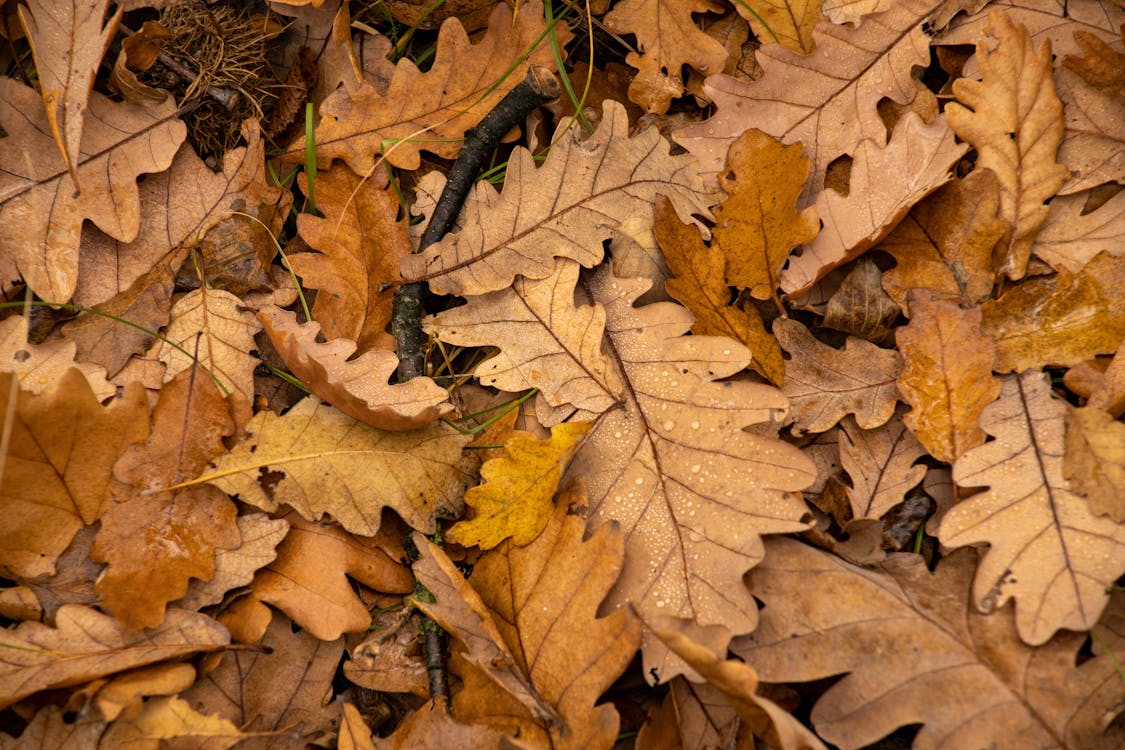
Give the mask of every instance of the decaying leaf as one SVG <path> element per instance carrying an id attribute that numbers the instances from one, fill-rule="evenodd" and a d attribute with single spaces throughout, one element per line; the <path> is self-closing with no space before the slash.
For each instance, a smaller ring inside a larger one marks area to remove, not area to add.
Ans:
<path id="1" fill-rule="evenodd" d="M 462 462 L 461 449 L 470 439 L 440 424 L 408 432 L 387 432 L 372 428 L 309 396 L 280 417 L 267 410 L 257 413 L 247 428 L 252 436 L 221 457 L 196 481 L 212 483 L 229 494 L 238 494 L 242 500 L 272 513 L 284 502 L 312 521 L 329 512 L 347 531 L 370 536 L 379 529 L 381 508 L 390 506 L 412 526 L 432 534 L 437 515 L 456 515 L 468 477 L 468 469 Z"/>
<path id="2" fill-rule="evenodd" d="M 927 467 L 914 464 L 926 451 L 904 424 L 900 413 L 885 424 L 873 430 L 860 430 L 850 417 L 841 422 L 842 432 L 840 439 L 840 462 L 853 482 L 847 494 L 854 518 L 880 518 L 894 506 L 902 502 L 906 493 L 921 483 Z"/>
<path id="3" fill-rule="evenodd" d="M 335 339 L 322 343 L 317 340 L 321 327 L 315 322 L 297 323 L 296 314 L 268 304 L 258 312 L 258 318 L 289 370 L 316 394 L 346 414 L 377 429 L 401 431 L 415 429 L 432 423 L 452 409 L 446 391 L 429 378 L 419 377 L 408 382 L 392 385 L 388 383 L 398 364 L 398 358 L 393 352 L 382 350 L 369 351 L 351 360 L 357 344 L 349 339 Z"/>
<path id="4" fill-rule="evenodd" d="M 507 538 L 518 547 L 530 543 L 543 529 L 550 519 L 554 507 L 551 501 L 569 461 L 592 426 L 590 422 L 568 422 L 555 425 L 548 440 L 538 440 L 526 433 L 517 433 L 505 443 L 506 455 L 486 461 L 481 468 L 481 484 L 466 491 L 464 498 L 465 504 L 475 510 L 473 518 L 459 522 L 446 531 L 446 538 L 457 544 L 491 549 Z"/>
<path id="5" fill-rule="evenodd" d="M 960 456 L 954 465 L 954 480 L 959 486 L 988 488 L 953 507 L 944 517 L 938 534 L 943 544 L 955 547 L 986 541 L 991 546 L 977 569 L 972 598 L 985 613 L 1001 608 L 1009 599 L 1016 598 L 1016 623 L 1021 639 L 1032 645 L 1044 644 L 1060 628 L 1085 631 L 1094 626 L 1105 607 L 1111 587 L 1123 570 L 1125 526 L 1093 514 L 1086 500 L 1077 493 L 1064 476 L 1063 459 L 1065 404 L 1052 396 L 1047 375 L 1035 371 L 1003 377 L 1000 398 L 981 413 L 981 427 L 995 439 Z"/>
<path id="6" fill-rule="evenodd" d="M 1064 465 L 1064 473 L 1074 490 L 1086 498 L 1093 514 L 1108 516 L 1119 523 L 1125 523 L 1125 426 L 1097 407 L 1088 406 L 1071 410 L 1068 419 Z"/>
<path id="7" fill-rule="evenodd" d="M 1066 130 L 1058 152 L 1058 159 L 1070 172 L 1070 177 L 1059 190 L 1060 195 L 1074 194 L 1110 182 L 1125 182 L 1125 157 L 1119 145 L 1125 137 L 1125 95 L 1119 93 L 1115 95 L 1099 90 L 1083 81 L 1078 74 L 1065 68 L 1055 68 L 1054 75 L 1058 95 L 1063 104 Z"/>
<path id="8" fill-rule="evenodd" d="M 816 25 L 822 18 L 821 3 L 811 0 L 747 0 L 746 4 L 736 4 L 737 11 L 748 21 L 759 39 L 776 41 L 793 51 L 809 54 L 814 49 L 813 32 Z"/>
<path id="9" fill-rule="evenodd" d="M 191 580 L 187 594 L 173 605 L 182 609 L 195 610 L 220 602 L 227 591 L 250 583 L 256 571 L 274 561 L 277 555 L 275 549 L 286 536 L 289 530 L 289 523 L 282 519 L 272 519 L 260 512 L 239 516 L 236 520 L 241 541 L 239 546 L 230 550 L 219 548 L 215 549 L 214 574 L 209 581 Z"/>
<path id="10" fill-rule="evenodd" d="M 1083 194 L 1072 196 L 1059 196 L 1052 200 L 1044 223 L 1037 235 L 1032 250 L 1035 256 L 1045 261 L 1057 270 L 1065 268 L 1075 274 L 1101 251 L 1107 251 L 1112 255 L 1121 256 L 1125 247 L 1125 190 L 1119 192 L 1094 211 L 1083 213 L 1087 196 Z"/>
<path id="11" fill-rule="evenodd" d="M 0 321 L 0 369 L 18 375 L 21 389 L 36 394 L 43 393 L 60 380 L 70 368 L 75 367 L 83 373 L 97 401 L 103 401 L 116 393 L 116 387 L 105 379 L 105 369 L 91 363 L 75 361 L 76 345 L 72 342 L 54 340 L 36 344 L 28 341 L 28 318 L 20 315 Z"/>
<path id="12" fill-rule="evenodd" d="M 1009 611 L 981 615 L 968 606 L 968 590 L 976 555 L 966 550 L 944 557 L 932 575 L 920 555 L 894 554 L 874 570 L 853 566 L 834 556 L 788 539 L 768 540 L 765 561 L 750 574 L 748 585 L 765 604 L 757 631 L 735 642 L 735 651 L 753 665 L 762 681 L 807 681 L 848 673 L 829 688 L 812 709 L 811 720 L 821 738 L 845 750 L 866 747 L 901 726 L 922 724 L 912 746 L 918 750 L 987 746 L 1005 750 L 1023 750 L 1028 747 L 1062 747 L 1074 750 L 1110 750 L 1123 740 L 1119 723 L 1103 735 L 1106 718 L 1116 714 L 1120 692 L 1112 661 L 1104 652 L 1076 667 L 1074 658 L 1086 634 L 1066 634 L 1038 649 L 1028 648 L 1017 636 Z M 1110 649 L 1118 650 L 1123 639 L 1111 623 L 1096 630 Z"/>
<path id="13" fill-rule="evenodd" d="M 959 79 L 953 83 L 953 91 L 960 103 L 950 103 L 945 110 L 949 124 L 960 137 L 973 145 L 978 152 L 977 167 L 991 169 L 999 178 L 1001 187 L 1000 216 L 1009 224 L 1006 258 L 999 271 L 1016 280 L 1025 275 L 1035 234 L 1047 215 L 1045 203 L 1069 178 L 1069 169 L 1056 162 L 1056 154 L 1064 132 L 1063 109 L 1053 84 L 1050 43 L 1035 49 L 1027 29 L 999 11 L 992 11 L 986 33 L 995 42 L 978 41 L 977 54 L 983 74 L 983 81 Z"/>
<path id="14" fill-rule="evenodd" d="M 412 713 L 401 723 L 393 734 L 385 738 L 374 738 L 372 746 L 375 750 L 412 750 L 429 745 L 436 747 L 472 747 L 476 748 L 499 747 L 505 736 L 504 732 L 484 724 L 462 724 L 452 717 L 445 698 L 438 698 Z M 367 750 L 361 745 L 357 744 L 354 750 Z"/>
<path id="15" fill-rule="evenodd" d="M 888 342 L 902 309 L 882 288 L 882 273 L 876 263 L 868 255 L 858 258 L 837 289 L 827 301 L 823 322 L 825 327 L 852 334 L 877 344 Z"/>
<path id="16" fill-rule="evenodd" d="M 248 737 L 231 721 L 215 716 L 207 716 L 193 709 L 189 703 L 177 697 L 161 697 L 146 702 L 138 714 L 121 717 L 111 725 L 100 740 L 107 746 L 133 746 L 152 743 L 192 741 L 205 744 L 209 748 L 229 749 Z"/>
<path id="17" fill-rule="evenodd" d="M 629 126 L 624 106 L 607 99 L 602 120 L 596 131 L 582 140 L 580 128 L 574 128 L 553 145 L 543 165 L 537 168 L 530 152 L 517 147 L 510 156 L 503 192 L 499 195 L 484 181 L 478 182 L 464 209 L 465 230 L 449 235 L 420 254 L 405 259 L 402 273 L 409 279 L 428 278 L 432 291 L 443 294 L 478 295 L 508 287 L 518 274 L 533 279 L 546 278 L 555 268 L 555 257 L 568 257 L 589 268 L 603 259 L 603 241 L 610 238 L 612 229 L 631 217 L 651 217 L 651 205 L 657 193 L 668 196 L 686 221 L 693 212 L 709 217 L 708 206 L 715 200 L 703 189 L 694 159 L 687 155 L 669 156 L 669 146 L 654 127 L 628 138 Z"/>

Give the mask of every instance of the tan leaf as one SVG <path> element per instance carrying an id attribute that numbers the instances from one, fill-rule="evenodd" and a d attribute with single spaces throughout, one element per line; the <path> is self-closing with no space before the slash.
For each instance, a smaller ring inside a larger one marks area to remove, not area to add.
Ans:
<path id="1" fill-rule="evenodd" d="M 1044 644 L 1058 629 L 1087 630 L 1094 626 L 1106 605 L 1110 588 L 1123 571 L 1125 526 L 1092 514 L 1087 501 L 1076 493 L 1063 474 L 1065 404 L 1052 396 L 1047 376 L 1037 371 L 1003 377 L 1001 397 L 982 412 L 981 427 L 996 439 L 964 454 L 954 464 L 954 481 L 962 487 L 984 487 L 988 489 L 961 502 L 946 514 L 938 535 L 943 544 L 955 547 L 982 542 L 992 545 L 978 566 L 973 591 L 974 602 L 987 613 L 1016 598 L 1016 625 L 1021 638 L 1030 645 Z"/>
<path id="2" fill-rule="evenodd" d="M 64 605 L 57 613 L 54 628 L 30 621 L 0 633 L 0 704 L 5 707 L 22 698 L 43 690 L 80 684 L 95 678 L 143 665 L 223 648 L 230 641 L 226 629 L 212 619 L 203 615 L 176 610 L 169 610 L 162 626 L 144 631 L 125 629 L 111 617 L 79 605 Z"/>
<path id="3" fill-rule="evenodd" d="M 1125 283 L 1125 257 L 1113 257 L 1104 252 L 1097 255 L 1075 274 L 1063 268 L 1057 276 L 1031 278 L 1016 286 L 1001 298 L 984 304 L 982 329 L 996 339 L 997 355 L 995 369 L 999 372 L 1021 372 L 1047 364 L 1072 365 L 1096 355 L 1115 351 L 1125 335 L 1125 310 L 1120 303 L 1120 291 Z"/>
<path id="4" fill-rule="evenodd" d="M 779 46 L 767 45 L 756 54 L 764 73 L 760 79 L 749 83 L 724 74 L 710 76 L 703 87 L 719 112 L 704 122 L 677 130 L 674 139 L 699 159 L 701 172 L 709 178 L 722 170 L 731 143 L 752 126 L 787 144 L 803 142 L 812 156 L 812 180 L 808 195 L 815 195 L 821 187 L 827 165 L 840 154 L 850 152 L 865 138 L 882 145 L 887 131 L 875 107 L 883 97 L 903 104 L 915 98 L 916 83 L 901 71 L 929 64 L 929 39 L 921 26 L 939 0 L 904 0 L 885 12 L 866 19 L 857 30 L 822 22 L 811 33 L 817 50 L 808 56 Z"/>
<path id="5" fill-rule="evenodd" d="M 1047 215 L 1045 203 L 1069 177 L 1069 170 L 1055 160 L 1064 129 L 1062 104 L 1056 93 L 1051 73 L 1051 48 L 1049 43 L 1035 49 L 1027 29 L 999 11 L 991 11 L 986 32 L 993 42 L 977 42 L 977 54 L 984 77 L 982 81 L 959 79 L 953 82 L 953 92 L 960 102 L 946 106 L 946 117 L 958 136 L 972 144 L 978 152 L 977 167 L 990 169 L 997 174 L 1001 185 L 1000 215 L 1009 225 L 1010 233 L 1006 247 L 1006 259 L 999 271 L 1014 279 L 1021 279 L 1025 274 L 1035 234 Z"/>
<path id="6" fill-rule="evenodd" d="M 383 432 L 363 424 L 309 396 L 280 417 L 267 410 L 257 413 L 247 428 L 252 436 L 216 461 L 213 469 L 196 480 L 212 483 L 229 494 L 238 494 L 241 500 L 272 513 L 285 502 L 307 519 L 315 521 L 328 512 L 347 530 L 363 535 L 372 535 L 379 529 L 382 507 L 391 507 L 410 525 L 430 534 L 434 532 L 436 515 L 457 516 L 469 472 L 461 456 L 461 449 L 470 439 L 440 424 L 409 432 Z"/>
<path id="7" fill-rule="evenodd" d="M 1111 96 L 1125 96 L 1125 53 L 1113 48 L 1098 36 L 1087 31 L 1075 30 L 1073 39 L 1085 54 L 1081 57 L 1074 55 L 1064 56 L 1062 63 L 1066 68 L 1075 72 L 1087 83 Z M 1122 30 L 1122 39 L 1125 40 L 1125 30 Z"/>
<path id="8" fill-rule="evenodd" d="M 1117 256 L 1125 253 L 1125 191 L 1120 191 L 1104 204 L 1090 213 L 1083 214 L 1087 198 L 1086 194 L 1059 196 L 1052 200 L 1044 223 L 1037 235 L 1032 250 L 1034 254 L 1057 270 L 1065 268 L 1073 273 L 1079 273 L 1081 268 L 1103 250 Z"/>
<path id="9" fill-rule="evenodd" d="M 882 12 L 894 5 L 893 0 L 825 0 L 823 7 L 824 15 L 835 24 L 850 24 L 854 26 L 859 26 L 861 21 L 865 16 Z"/>
<path id="10" fill-rule="evenodd" d="M 700 30 L 692 17 L 693 13 L 720 12 L 724 7 L 711 0 L 622 0 L 603 19 L 607 29 L 615 33 L 636 35 L 638 51 L 627 54 L 626 62 L 639 70 L 629 87 L 629 98 L 650 113 L 665 113 L 671 100 L 684 94 L 682 67 L 687 64 L 706 76 L 721 72 L 726 64 L 727 53 L 723 45 Z"/>
<path id="11" fill-rule="evenodd" d="M 882 289 L 882 273 L 876 263 L 868 255 L 857 259 L 851 269 L 827 302 L 822 323 L 825 327 L 855 335 L 877 344 L 888 343 L 902 308 Z"/>
<path id="12" fill-rule="evenodd" d="M 102 401 L 116 394 L 116 386 L 106 380 L 104 368 L 85 362 L 75 362 L 76 347 L 74 343 L 55 339 L 37 344 L 28 341 L 28 318 L 17 314 L 0 322 L 0 356 L 3 370 L 15 373 L 19 379 L 21 389 L 36 394 L 41 394 L 61 379 L 67 371 L 73 367 L 79 369 L 86 378 L 96 400 Z"/>
<path id="13" fill-rule="evenodd" d="M 101 60 L 115 34 L 124 9 L 120 5 L 114 15 L 102 26 L 109 4 L 109 0 L 29 0 L 17 7 L 20 20 L 31 46 L 45 111 L 53 135 L 73 182 L 75 193 L 81 190 L 77 170 L 87 105 Z"/>
<path id="14" fill-rule="evenodd" d="M 125 712 L 134 713 L 140 709 L 143 697 L 159 695 L 174 695 L 191 686 L 197 678 L 195 666 L 185 663 L 161 663 L 122 673 L 108 680 L 97 692 L 93 699 L 93 703 L 105 721 L 112 721 Z"/>
<path id="15" fill-rule="evenodd" d="M 84 218 L 90 220 L 109 236 L 126 243 L 134 240 L 140 228 L 140 206 L 136 181 L 139 175 L 167 169 L 187 130 L 177 116 L 175 102 L 147 109 L 116 103 L 95 92 L 90 95 L 81 148 L 74 165 L 84 190 L 78 195 L 59 151 L 51 142 L 52 136 L 35 91 L 6 76 L 0 80 L 0 124 L 8 134 L 0 140 L 0 161 L 6 168 L 0 175 L 0 220 L 7 229 L 0 237 L 0 254 L 13 257 L 29 287 L 42 299 L 66 303 L 74 293 L 78 278 L 79 239 Z"/>
<path id="16" fill-rule="evenodd" d="M 394 349 L 393 338 L 384 331 L 390 321 L 394 290 L 390 285 L 400 281 L 399 264 L 412 250 L 405 220 L 396 220 L 400 204 L 390 184 L 380 185 L 375 177 L 364 182 L 341 164 L 316 175 L 316 205 L 323 218 L 307 213 L 300 214 L 297 221 L 300 234 L 318 253 L 300 253 L 289 256 L 290 267 L 301 277 L 303 286 L 319 290 L 312 311 L 314 319 L 321 324 L 326 339 L 344 338 L 354 340 L 360 353 L 373 349 Z"/>
<path id="17" fill-rule="evenodd" d="M 1108 516 L 1119 523 L 1125 523 L 1125 425 L 1113 419 L 1109 414 L 1095 407 L 1087 406 L 1070 410 L 1066 436 L 1066 447 L 1064 463 L 1064 475 L 1076 492 L 1086 498 L 1093 514 Z"/>
<path id="18" fill-rule="evenodd" d="M 730 252 L 720 246 L 709 248 L 704 245 L 695 227 L 680 222 L 667 199 L 660 194 L 655 205 L 655 233 L 673 278 L 667 280 L 665 286 L 668 293 L 695 314 L 692 332 L 701 335 L 726 336 L 747 346 L 752 355 L 751 367 L 775 384 L 780 384 L 784 379 L 784 362 L 777 341 L 765 329 L 761 315 L 753 304 L 730 305 L 730 289 L 723 277 L 730 276 L 727 268 Z"/>
<path id="19" fill-rule="evenodd" d="M 215 548 L 214 575 L 209 581 L 191 580 L 187 594 L 175 603 L 175 607 L 194 611 L 221 601 L 226 592 L 250 583 L 256 571 L 274 561 L 277 556 L 275 549 L 286 536 L 289 530 L 289 523 L 282 519 L 272 519 L 262 512 L 238 516 L 236 520 L 242 544 L 232 549 Z"/>
<path id="20" fill-rule="evenodd" d="M 1086 634 L 1066 634 L 1037 650 L 1020 643 L 1008 611 L 984 616 L 966 607 L 975 554 L 961 550 L 943 558 L 932 575 L 921 555 L 892 554 L 875 571 L 853 566 L 834 556 L 788 539 L 769 539 L 765 561 L 750 574 L 748 585 L 765 604 L 756 633 L 737 641 L 734 648 L 767 682 L 808 681 L 845 674 L 819 698 L 810 716 L 820 738 L 844 750 L 866 747 L 903 725 L 922 724 L 914 740 L 915 748 L 993 747 L 999 750 L 1022 750 L 1029 747 L 1064 747 L 1073 750 L 1108 750 L 1122 741 L 1121 727 L 1113 727 L 1103 736 L 1104 717 L 1113 714 L 1121 691 L 1102 682 L 1118 680 L 1110 657 L 1103 653 L 1075 667 L 1075 657 Z M 1101 625 L 1095 632 L 1110 649 L 1120 649 L 1121 634 Z"/>
<path id="21" fill-rule="evenodd" d="M 109 727 L 100 740 L 107 747 L 131 747 L 137 744 L 171 742 L 190 740 L 199 743 L 205 743 L 207 748 L 230 748 L 247 738 L 231 721 L 215 716 L 208 716 L 194 710 L 188 702 L 175 696 L 157 698 L 146 702 L 139 714 L 120 718 Z"/>
<path id="22" fill-rule="evenodd" d="M 13 741 L 5 734 L 0 734 L 0 742 L 5 748 L 26 746 L 32 748 L 96 747 L 106 725 L 100 718 L 93 714 L 82 713 L 77 718 L 57 705 L 46 705 L 37 711 L 20 736 L 18 741 Z"/>
<path id="23" fill-rule="evenodd" d="M 831 189 L 824 190 L 817 199 L 817 211 L 823 223 L 820 233 L 796 258 L 792 258 L 781 276 L 781 287 L 791 294 L 804 292 L 831 270 L 853 259 L 872 247 L 893 230 L 914 204 L 952 178 L 948 171 L 967 150 L 966 145 L 956 145 L 952 130 L 939 117 L 927 126 L 915 113 L 909 113 L 899 121 L 885 147 L 880 146 L 880 141 L 864 140 L 854 152 L 849 194 L 845 196 Z"/>
<path id="24" fill-rule="evenodd" d="M 864 429 L 873 429 L 885 423 L 892 416 L 898 395 L 895 381 L 902 368 L 902 357 L 896 350 L 884 349 L 862 339 L 849 337 L 842 351 L 819 342 L 799 321 L 779 319 L 773 322 L 773 333 L 790 357 L 786 364 L 786 381 L 781 391 L 790 399 L 794 434 L 826 431 L 847 414 L 855 414 L 857 424 Z"/>
<path id="25" fill-rule="evenodd" d="M 1071 194 L 1109 182 L 1125 182 L 1125 156 L 1122 152 L 1121 143 L 1125 138 L 1125 92 L 1111 94 L 1097 89 L 1083 81 L 1078 73 L 1062 68 L 1054 71 L 1058 95 L 1064 106 L 1066 131 L 1058 153 L 1058 160 L 1071 171 L 1070 179 L 1059 190 L 1059 194 Z"/>
<path id="26" fill-rule="evenodd" d="M 880 518 L 894 506 L 903 502 L 906 493 L 921 483 L 927 468 L 914 463 L 926 453 L 923 447 L 906 427 L 900 415 L 896 415 L 885 424 L 872 430 L 861 430 L 850 417 L 841 421 L 842 433 L 840 437 L 840 460 L 853 484 L 847 494 L 854 518 Z"/>
<path id="27" fill-rule="evenodd" d="M 755 128 L 745 132 L 734 141 L 727 156 L 727 168 L 719 175 L 719 184 L 729 197 L 715 209 L 716 225 L 713 231 L 715 240 L 727 258 L 726 280 L 732 285 L 744 288 L 756 299 L 776 299 L 780 270 L 792 248 L 814 240 L 820 227 L 813 207 L 797 212 L 795 206 L 808 176 L 808 160 L 802 156 L 803 145 L 798 142 L 786 147 Z"/>
<path id="28" fill-rule="evenodd" d="M 400 60 L 385 96 L 367 82 L 338 89 L 320 105 L 321 120 L 315 131 L 318 161 L 325 169 L 333 159 L 344 159 L 356 174 L 368 174 L 373 168 L 373 154 L 382 154 L 392 165 L 412 171 L 419 167 L 421 149 L 446 158 L 455 157 L 465 132 L 479 122 L 525 75 L 531 64 L 551 65 L 553 61 L 550 42 L 546 39 L 544 14 L 539 0 L 529 0 L 516 15 L 508 6 L 495 5 L 487 32 L 480 41 L 472 45 L 459 20 L 451 18 L 441 25 L 433 65 L 424 73 L 407 58 Z M 560 49 L 572 37 L 562 23 L 554 30 Z M 304 139 L 285 156 L 298 162 L 304 159 Z M 529 58 L 519 59 L 534 44 Z"/>
<path id="29" fill-rule="evenodd" d="M 71 543 L 55 563 L 57 571 L 54 575 L 37 577 L 33 579 L 20 579 L 34 595 L 42 609 L 42 617 L 22 619 L 38 619 L 48 622 L 53 622 L 58 609 L 65 604 L 79 604 L 85 606 L 95 606 L 100 598 L 94 592 L 95 581 L 105 567 L 89 560 L 89 551 L 98 530 L 97 526 L 84 526 L 78 532 Z"/>
<path id="30" fill-rule="evenodd" d="M 709 683 L 694 683 L 681 676 L 670 681 L 668 691 L 659 707 L 650 710 L 637 736 L 636 747 L 641 750 L 677 750 L 695 748 L 741 747 L 737 743 L 745 732 L 745 724 L 720 691 Z"/>
<path id="31" fill-rule="evenodd" d="M 314 322 L 298 324 L 295 313 L 268 304 L 259 311 L 258 318 L 291 373 L 304 382 L 313 392 L 346 414 L 375 428 L 394 431 L 411 430 L 430 424 L 451 410 L 447 392 L 428 377 L 415 378 L 406 383 L 392 385 L 388 383 L 398 364 L 398 357 L 391 351 L 374 350 L 350 360 L 356 349 L 356 342 L 346 339 L 335 339 L 321 343 L 317 339 L 321 326 Z"/>
<path id="32" fill-rule="evenodd" d="M 909 317 L 908 291 L 913 288 L 925 288 L 958 301 L 966 306 L 978 304 L 988 298 L 993 286 L 992 249 L 1005 233 L 1007 225 L 999 216 L 999 184 L 992 170 L 977 169 L 962 179 L 951 181 L 914 207 L 898 226 L 878 244 L 878 249 L 893 255 L 898 265 L 883 274 L 883 287 Z"/>
<path id="33" fill-rule="evenodd" d="M 650 221 L 651 205 L 657 193 L 668 195 L 685 221 L 694 213 L 709 216 L 707 208 L 714 199 L 702 187 L 694 159 L 687 155 L 669 156 L 669 145 L 653 127 L 629 138 L 629 126 L 623 106 L 607 99 L 602 121 L 595 132 L 581 141 L 581 128 L 574 128 L 551 148 L 541 167 L 536 168 L 530 152 L 516 147 L 509 159 L 503 192 L 498 196 L 485 180 L 478 183 L 463 212 L 466 230 L 451 235 L 403 263 L 403 274 L 408 278 L 428 277 L 431 289 L 439 294 L 476 295 L 509 287 L 517 274 L 534 279 L 546 277 L 555 269 L 554 257 L 568 257 L 589 268 L 603 260 L 603 241 L 610 238 L 612 228 L 637 215 Z"/>
<path id="34" fill-rule="evenodd" d="M 143 389 L 138 386 L 127 388 L 123 398 L 104 407 L 96 400 L 84 376 L 76 369 L 69 369 L 51 391 L 37 397 L 20 391 L 14 408 L 8 403 L 13 375 L 0 372 L 0 413 L 12 413 L 11 434 L 0 493 L 0 512 L 5 520 L 0 526 L 0 565 L 6 573 L 28 578 L 55 572 L 55 561 L 83 525 L 94 523 L 103 513 L 109 503 L 113 464 L 124 447 L 148 436 L 148 407 Z"/>
<path id="35" fill-rule="evenodd" d="M 373 747 L 377 750 L 417 750 L 422 747 L 469 748 L 482 748 L 499 747 L 505 735 L 499 729 L 479 724 L 462 724 L 451 715 L 444 698 L 438 698 L 422 708 L 413 712 L 387 738 L 374 738 Z M 362 745 L 356 744 L 356 750 L 362 750 Z"/>
<path id="36" fill-rule="evenodd" d="M 804 530 L 805 505 L 793 493 L 813 482 L 816 467 L 794 447 L 776 439 L 776 425 L 770 421 L 783 415 L 788 402 L 777 388 L 744 380 L 713 382 L 741 371 L 749 361 L 749 352 L 730 338 L 683 335 L 691 324 L 690 312 L 669 302 L 637 308 L 632 305 L 648 282 L 615 278 L 604 268 L 593 275 L 587 286 L 590 297 L 606 307 L 608 343 L 628 386 L 622 404 L 604 413 L 570 465 L 569 476 L 582 476 L 590 486 L 591 522 L 596 527 L 615 521 L 627 530 L 625 571 L 608 601 L 611 606 L 634 602 L 644 617 L 666 615 L 694 620 L 700 626 L 721 625 L 736 633 L 751 630 L 757 612 L 750 595 L 738 595 L 742 573 L 761 559 L 760 534 Z M 667 651 L 646 643 L 645 674 L 671 680 L 678 668 L 662 663 Z"/>
<path id="37" fill-rule="evenodd" d="M 479 558 L 468 584 L 447 559 L 429 574 L 446 586 L 455 585 L 470 597 L 462 600 L 448 590 L 444 605 L 453 610 L 470 606 L 481 624 L 488 623 L 511 655 L 506 668 L 550 710 L 542 715 L 500 687 L 491 677 L 492 671 L 478 661 L 466 662 L 465 686 L 453 699 L 454 712 L 460 719 L 519 729 L 519 739 L 533 747 L 611 749 L 619 729 L 617 711 L 610 705 L 595 706 L 602 694 L 627 667 L 640 642 L 640 622 L 621 609 L 599 618 L 598 611 L 622 570 L 624 550 L 621 533 L 603 527 L 584 540 L 586 521 L 568 514 L 566 492 L 544 531 L 529 546 L 517 547 L 509 540 Z M 464 632 L 472 643 L 477 633 L 449 628 L 436 611 L 444 599 L 436 593 L 437 605 L 417 604 L 461 640 Z M 441 552 L 430 548 L 434 568 Z M 429 588 L 429 577 L 418 577 Z"/>
<path id="38" fill-rule="evenodd" d="M 576 262 L 559 258 L 552 273 L 540 280 L 530 280 L 520 275 L 509 288 L 469 298 L 468 304 L 425 318 L 424 329 L 443 341 L 462 346 L 496 346 L 499 351 L 476 368 L 474 374 L 483 384 L 509 392 L 521 392 L 533 387 L 540 389 L 543 398 L 552 408 L 566 405 L 595 414 L 605 411 L 621 397 L 623 385 L 603 346 L 605 311 L 599 304 L 575 305 L 574 293 L 580 270 Z"/>
<path id="39" fill-rule="evenodd" d="M 793 51 L 807 54 L 814 50 L 813 34 L 816 24 L 822 19 L 821 4 L 813 0 L 748 0 L 745 4 L 738 2 L 735 6 L 737 11 L 748 21 L 759 39 L 765 41 L 776 41 Z"/>
<path id="40" fill-rule="evenodd" d="M 984 443 L 985 435 L 978 425 L 981 410 L 996 399 L 1000 392 L 1000 381 L 992 375 L 996 352 L 995 341 L 981 330 L 981 311 L 979 307 L 964 309 L 953 302 L 919 290 L 910 295 L 912 317 L 910 324 L 897 330 L 896 339 L 906 365 L 897 382 L 904 401 L 914 407 L 905 417 L 905 422 L 929 453 L 942 462 L 951 463 L 967 451 Z"/>
<path id="41" fill-rule="evenodd" d="M 825 750 L 825 746 L 812 732 L 774 702 L 758 694 L 758 676 L 751 666 L 736 659 L 720 660 L 709 650 L 678 631 L 657 629 L 656 634 L 664 643 L 688 663 L 710 683 L 718 689 L 755 735 L 779 750 Z"/>

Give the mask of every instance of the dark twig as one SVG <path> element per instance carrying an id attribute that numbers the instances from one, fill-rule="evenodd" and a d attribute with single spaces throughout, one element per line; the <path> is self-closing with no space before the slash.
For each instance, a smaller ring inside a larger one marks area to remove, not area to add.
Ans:
<path id="1" fill-rule="evenodd" d="M 473 184 L 502 137 L 533 110 L 557 97 L 560 90 L 559 81 L 550 69 L 540 66 L 532 66 L 524 79 L 491 110 L 478 125 L 467 132 L 463 146 L 423 235 L 417 252 L 421 252 L 442 238 L 453 225 Z M 424 338 L 421 325 L 422 312 L 421 299 L 424 282 L 415 282 L 401 286 L 395 293 L 392 326 L 400 361 L 397 372 L 398 382 L 404 382 L 424 373 Z"/>

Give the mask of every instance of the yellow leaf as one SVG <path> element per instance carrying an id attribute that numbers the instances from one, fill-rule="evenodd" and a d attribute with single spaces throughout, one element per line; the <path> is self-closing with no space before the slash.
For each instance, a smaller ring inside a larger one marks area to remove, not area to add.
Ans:
<path id="1" fill-rule="evenodd" d="M 465 503 L 476 510 L 474 519 L 459 522 L 450 529 L 447 536 L 450 541 L 467 546 L 477 545 L 484 549 L 491 549 L 509 537 L 515 545 L 526 545 L 538 536 L 549 520 L 554 506 L 552 502 L 562 474 L 581 441 L 590 430 L 593 423 L 586 421 L 556 424 L 552 429 L 550 439 L 539 440 L 525 433 L 517 433 L 505 443 L 507 455 L 487 461 L 481 468 L 482 484 L 465 492 Z"/>

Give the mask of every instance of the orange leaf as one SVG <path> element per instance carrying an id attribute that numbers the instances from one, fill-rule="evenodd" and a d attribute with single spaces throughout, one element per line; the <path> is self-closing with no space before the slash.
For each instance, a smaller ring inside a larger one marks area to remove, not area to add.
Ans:
<path id="1" fill-rule="evenodd" d="M 1065 476 L 1078 493 L 1087 498 L 1091 511 L 1097 515 L 1107 515 L 1119 523 L 1125 523 L 1125 425 L 1113 419 L 1109 414 L 1095 407 L 1087 406 L 1070 410 L 1068 421 L 1064 467 Z"/>

